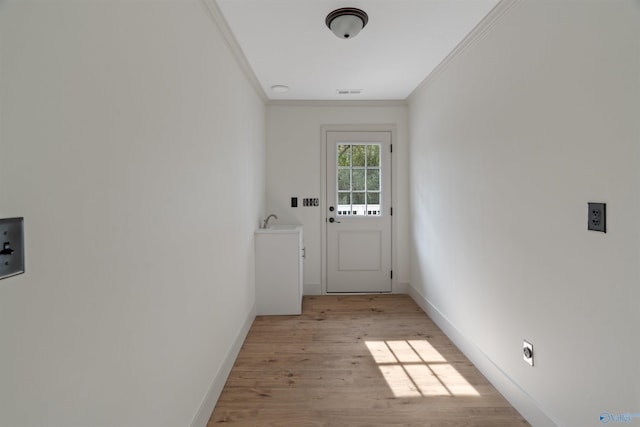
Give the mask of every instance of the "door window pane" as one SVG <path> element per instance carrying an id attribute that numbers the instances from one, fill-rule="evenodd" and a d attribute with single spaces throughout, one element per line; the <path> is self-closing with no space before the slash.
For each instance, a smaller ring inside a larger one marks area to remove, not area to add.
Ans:
<path id="1" fill-rule="evenodd" d="M 349 192 L 339 192 L 338 195 L 338 204 L 341 205 L 350 205 L 351 203 L 351 193 Z"/>
<path id="2" fill-rule="evenodd" d="M 380 193 L 376 192 L 367 192 L 367 204 L 372 205 L 379 205 L 379 199 Z"/>
<path id="3" fill-rule="evenodd" d="M 381 165 L 380 164 L 380 145 L 375 144 L 377 145 L 367 145 L 367 166 L 372 167 Z"/>
<path id="4" fill-rule="evenodd" d="M 382 211 L 380 205 L 381 195 L 381 171 L 380 144 L 370 144 L 357 143 L 353 144 L 337 144 L 337 174 L 336 178 L 338 206 L 337 212 L 338 216 L 380 216 Z"/>
<path id="5" fill-rule="evenodd" d="M 353 161 L 352 166 L 357 167 L 366 167 L 365 145 L 352 145 L 352 159 Z"/>
<path id="6" fill-rule="evenodd" d="M 379 177 L 379 169 L 373 169 L 369 168 L 368 170 L 367 168 L 367 190 L 375 190 L 375 191 L 379 190 L 380 186 Z"/>
<path id="7" fill-rule="evenodd" d="M 350 169 L 346 168 L 348 169 L 338 169 L 338 190 L 341 191 L 350 191 L 351 187 L 350 178 Z"/>
<path id="8" fill-rule="evenodd" d="M 361 191 L 365 190 L 365 169 L 353 169 L 352 172 L 352 190 L 357 191 Z"/>
<path id="9" fill-rule="evenodd" d="M 338 166 L 346 167 L 350 167 L 351 165 L 351 146 L 349 145 L 338 145 L 338 157 L 337 155 L 338 162 Z"/>
<path id="10" fill-rule="evenodd" d="M 353 205 L 364 205 L 365 203 L 365 193 L 363 192 L 353 192 L 352 195 L 353 201 Z"/>

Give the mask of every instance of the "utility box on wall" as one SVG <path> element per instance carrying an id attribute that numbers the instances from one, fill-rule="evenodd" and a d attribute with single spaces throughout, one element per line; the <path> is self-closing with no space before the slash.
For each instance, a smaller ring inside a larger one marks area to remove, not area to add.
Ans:
<path id="1" fill-rule="evenodd" d="M 2 279 L 19 274 L 24 273 L 24 218 L 14 218 L 0 219 L 0 279 Z"/>

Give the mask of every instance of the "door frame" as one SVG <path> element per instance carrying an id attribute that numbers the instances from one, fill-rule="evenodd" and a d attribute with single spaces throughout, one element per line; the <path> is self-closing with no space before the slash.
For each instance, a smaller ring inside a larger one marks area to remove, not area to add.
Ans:
<path id="1" fill-rule="evenodd" d="M 396 143 L 391 156 L 391 207 L 396 205 L 397 192 L 395 188 L 396 177 L 395 156 L 393 155 L 397 150 L 397 124 L 365 124 L 359 125 L 340 124 L 336 125 L 321 125 L 321 132 L 320 156 L 321 162 L 321 198 L 320 203 L 321 213 L 320 217 L 321 235 L 321 295 L 349 295 L 349 293 L 333 293 L 327 292 L 327 218 L 327 208 L 328 204 L 327 197 L 327 132 L 369 132 L 382 131 L 391 133 L 391 142 L 392 146 Z M 397 215 L 392 215 L 391 220 L 391 268 L 393 272 L 396 268 L 396 237 L 394 231 L 396 228 L 396 221 Z M 391 294 L 396 293 L 396 282 L 398 274 L 393 274 L 391 281 Z M 363 293 L 355 293 L 361 295 Z"/>

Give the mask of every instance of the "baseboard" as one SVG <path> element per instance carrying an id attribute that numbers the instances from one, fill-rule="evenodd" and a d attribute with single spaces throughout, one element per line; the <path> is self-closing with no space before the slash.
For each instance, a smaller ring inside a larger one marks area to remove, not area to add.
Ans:
<path id="1" fill-rule="evenodd" d="M 431 302 L 413 287 L 409 285 L 408 293 L 423 310 L 493 385 L 526 420 L 534 427 L 557 427 L 556 423 L 541 409 L 539 404 L 471 341 L 460 333 L 460 332 Z"/>
<path id="2" fill-rule="evenodd" d="M 227 353 L 222 364 L 211 383 L 208 391 L 190 425 L 190 427 L 206 427 L 218 399 L 221 393 L 237 357 L 256 316 L 256 307 L 254 305 L 248 314 L 230 349 Z"/>
<path id="3" fill-rule="evenodd" d="M 303 295 L 321 295 L 322 293 L 321 284 L 304 284 L 303 289 Z"/>

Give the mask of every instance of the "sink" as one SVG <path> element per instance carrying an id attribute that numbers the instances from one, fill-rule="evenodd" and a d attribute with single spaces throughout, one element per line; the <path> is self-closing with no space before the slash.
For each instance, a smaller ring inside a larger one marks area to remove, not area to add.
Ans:
<path id="1" fill-rule="evenodd" d="M 286 232 L 290 232 L 299 230 L 302 226 L 301 225 L 283 224 L 274 224 L 270 226 L 268 227 L 270 228 L 256 230 L 256 232 L 261 233 L 271 233 Z"/>
<path id="2" fill-rule="evenodd" d="M 270 226 L 271 229 L 280 230 L 293 230 L 300 226 L 298 225 L 294 225 L 274 224 Z"/>

